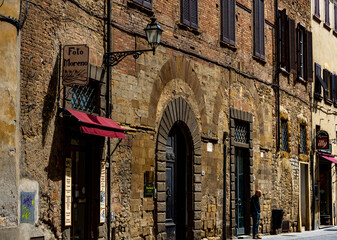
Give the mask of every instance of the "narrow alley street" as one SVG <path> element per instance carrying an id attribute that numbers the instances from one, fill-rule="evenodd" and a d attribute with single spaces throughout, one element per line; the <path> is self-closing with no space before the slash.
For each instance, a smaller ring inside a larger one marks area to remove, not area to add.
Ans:
<path id="1" fill-rule="evenodd" d="M 288 233 L 276 235 L 260 236 L 263 238 L 261 239 L 275 240 L 296 239 L 302 239 L 321 240 L 333 240 L 337 239 L 337 227 L 329 227 L 331 228 L 326 228 L 312 231 L 302 232 Z"/>

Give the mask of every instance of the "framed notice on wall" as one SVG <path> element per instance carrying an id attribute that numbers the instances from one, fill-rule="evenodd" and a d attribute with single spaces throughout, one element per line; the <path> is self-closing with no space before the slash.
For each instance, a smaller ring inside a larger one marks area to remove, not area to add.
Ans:
<path id="1" fill-rule="evenodd" d="M 72 159 L 70 158 L 66 158 L 65 165 L 65 226 L 71 226 L 72 218 L 72 201 L 71 203 L 72 195 Z"/>
<path id="2" fill-rule="evenodd" d="M 105 223 L 106 219 L 106 201 L 105 203 L 106 197 L 106 177 L 105 162 L 102 162 L 101 165 L 100 185 L 100 223 Z"/>

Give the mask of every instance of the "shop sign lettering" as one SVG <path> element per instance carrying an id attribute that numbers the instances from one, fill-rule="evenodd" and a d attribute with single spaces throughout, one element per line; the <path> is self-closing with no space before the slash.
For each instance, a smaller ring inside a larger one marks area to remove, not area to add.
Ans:
<path id="1" fill-rule="evenodd" d="M 65 165 L 65 226 L 71 226 L 72 216 L 72 201 L 71 203 L 72 195 L 72 159 L 70 158 L 66 158 Z"/>
<path id="2" fill-rule="evenodd" d="M 89 56 L 89 48 L 85 45 L 65 45 L 63 51 L 63 73 L 62 71 L 63 79 L 63 85 L 88 85 L 88 78 Z"/>
<path id="3" fill-rule="evenodd" d="M 318 150 L 327 149 L 329 149 L 329 136 L 327 132 L 322 130 L 318 132 L 316 138 L 316 146 Z"/>

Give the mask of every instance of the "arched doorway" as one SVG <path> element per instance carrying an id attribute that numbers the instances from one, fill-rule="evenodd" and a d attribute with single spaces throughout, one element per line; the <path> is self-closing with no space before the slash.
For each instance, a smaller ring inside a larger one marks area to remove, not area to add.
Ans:
<path id="1" fill-rule="evenodd" d="M 181 96 L 169 102 L 163 112 L 161 120 L 158 127 L 156 154 L 156 187 L 157 191 L 156 206 L 156 213 L 155 217 L 156 221 L 157 239 L 201 239 L 201 189 L 201 137 L 198 122 L 193 111 L 187 102 Z"/>
<path id="2" fill-rule="evenodd" d="M 192 239 L 193 214 L 192 203 L 192 150 L 191 142 L 192 144 L 191 136 L 185 124 L 178 121 L 174 125 L 170 131 L 167 141 L 166 150 L 166 225 L 167 239 Z"/>

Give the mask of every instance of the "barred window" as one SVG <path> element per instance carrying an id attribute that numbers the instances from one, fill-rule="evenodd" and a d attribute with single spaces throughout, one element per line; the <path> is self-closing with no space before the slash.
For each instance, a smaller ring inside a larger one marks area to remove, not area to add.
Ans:
<path id="1" fill-rule="evenodd" d="M 281 150 L 284 151 L 288 151 L 288 121 L 283 119 L 281 121 Z"/>
<path id="2" fill-rule="evenodd" d="M 307 154 L 307 145 L 306 141 L 307 137 L 306 130 L 306 126 L 302 124 L 300 126 L 300 153 L 303 154 Z"/>
<path id="3" fill-rule="evenodd" d="M 99 102 L 100 94 L 100 82 L 96 81 L 90 79 L 90 81 L 88 85 L 84 86 L 74 85 L 68 88 L 66 92 L 65 100 L 68 101 L 73 109 L 77 109 L 82 111 L 86 111 L 92 113 L 99 113 L 100 105 L 100 100 Z"/>
<path id="4" fill-rule="evenodd" d="M 234 136 L 234 140 L 235 142 L 244 143 L 248 143 L 249 139 L 248 131 L 249 127 L 248 123 L 243 121 L 237 120 L 235 121 Z"/>

